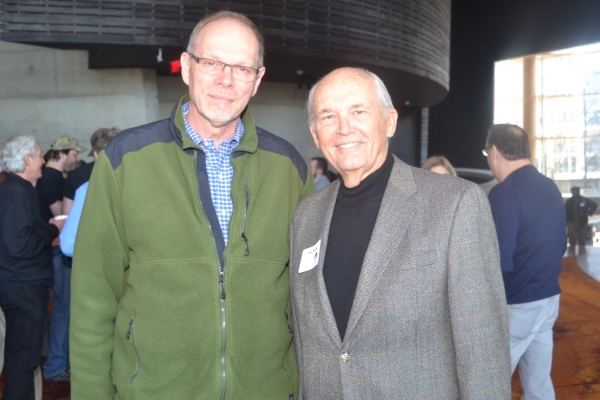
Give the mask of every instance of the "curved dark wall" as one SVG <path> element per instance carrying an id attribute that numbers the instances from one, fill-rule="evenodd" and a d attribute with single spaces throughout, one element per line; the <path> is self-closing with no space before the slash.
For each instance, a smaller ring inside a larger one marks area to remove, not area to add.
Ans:
<path id="1" fill-rule="evenodd" d="M 490 0 L 483 2 L 468 0 L 453 0 L 452 5 L 450 92 L 442 102 L 430 109 L 429 132 L 429 154 L 444 154 L 457 167 L 487 168 L 486 159 L 480 154 L 485 142 L 487 128 L 493 123 L 493 105 L 494 61 L 592 43 L 600 41 L 600 1 L 594 0 Z"/>
<path id="2" fill-rule="evenodd" d="M 90 66 L 97 68 L 141 67 L 157 69 L 156 50 L 162 46 L 164 57 L 176 57 L 186 45 L 191 30 L 201 18 L 222 8 L 243 13 L 256 23 L 265 36 L 267 80 L 309 84 L 334 68 L 342 66 L 363 66 L 380 75 L 398 102 L 415 106 L 430 106 L 437 103 L 447 95 L 449 80 L 450 0 L 356 0 L 338 1 L 316 0 L 264 0 L 259 2 L 235 1 L 138 0 L 134 2 L 121 0 L 94 2 L 87 0 L 64 1 L 60 0 L 0 0 L 1 40 L 91 49 Z"/>

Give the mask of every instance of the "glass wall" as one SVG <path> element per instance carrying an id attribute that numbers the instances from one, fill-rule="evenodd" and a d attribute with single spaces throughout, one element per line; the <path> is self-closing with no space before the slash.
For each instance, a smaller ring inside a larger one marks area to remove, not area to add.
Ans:
<path id="1" fill-rule="evenodd" d="M 582 187 L 582 195 L 592 197 L 600 197 L 600 44 L 596 44 L 544 54 L 535 55 L 535 101 L 536 123 L 534 135 L 536 144 L 535 155 L 535 163 L 540 171 L 555 181 L 564 195 L 569 196 L 569 188 L 575 185 Z M 496 62 L 495 75 L 495 100 L 494 123 L 512 123 L 522 126 L 523 116 L 523 58 Z"/>

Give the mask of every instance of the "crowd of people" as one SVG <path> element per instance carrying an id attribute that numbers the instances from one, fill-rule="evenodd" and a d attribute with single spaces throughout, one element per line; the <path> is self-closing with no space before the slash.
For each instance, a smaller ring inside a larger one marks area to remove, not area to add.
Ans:
<path id="1" fill-rule="evenodd" d="M 570 243 L 582 245 L 581 229 L 597 206 L 575 195 L 565 206 L 557 186 L 531 166 L 527 133 L 517 125 L 493 125 L 488 132 L 484 154 L 498 184 L 487 197 L 477 185 L 459 178 L 445 156 L 431 157 L 422 168 L 408 166 L 390 152 L 389 139 L 395 134 L 398 114 L 380 77 L 361 68 L 338 68 L 314 84 L 307 99 L 308 127 L 317 149 L 324 155 L 306 163 L 291 144 L 254 124 L 248 104 L 265 74 L 263 37 L 254 24 L 242 14 L 222 10 L 198 22 L 181 57 L 182 77 L 190 91 L 175 104 L 171 118 L 126 130 L 101 128 L 91 136 L 93 163 L 82 163 L 78 154 L 87 151 L 74 137 L 59 136 L 44 155 L 35 137 L 23 135 L 8 139 L 1 149 L 0 208 L 0 306 L 5 316 L 5 400 L 39 400 L 34 383 L 48 324 L 49 292 L 52 299 L 47 356 L 42 368 L 45 381 L 71 381 L 71 399 L 381 399 L 402 398 L 511 399 L 511 376 L 518 364 L 525 399 L 552 399 L 552 328 L 559 309 L 561 259 L 566 249 L 568 220 Z"/>

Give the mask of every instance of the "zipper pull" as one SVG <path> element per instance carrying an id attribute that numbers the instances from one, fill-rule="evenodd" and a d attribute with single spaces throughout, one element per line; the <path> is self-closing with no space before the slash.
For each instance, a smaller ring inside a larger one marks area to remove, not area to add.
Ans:
<path id="1" fill-rule="evenodd" d="M 224 286 L 224 273 L 222 270 L 220 273 L 220 279 L 221 295 L 221 299 L 224 300 L 226 299 L 226 296 Z"/>
<path id="2" fill-rule="evenodd" d="M 293 333 L 293 329 L 291 325 L 289 323 L 289 317 L 287 309 L 285 312 L 286 321 L 288 329 L 291 335 Z"/>
<path id="3" fill-rule="evenodd" d="M 245 232 L 242 233 L 242 238 L 243 238 L 246 244 L 246 247 L 245 256 L 248 256 L 249 254 L 249 249 L 248 240 Z"/>
<path id="4" fill-rule="evenodd" d="M 135 316 L 133 316 L 130 321 L 129 324 L 129 328 L 126 334 L 126 339 L 129 339 L 131 334 L 132 325 L 135 319 Z"/>

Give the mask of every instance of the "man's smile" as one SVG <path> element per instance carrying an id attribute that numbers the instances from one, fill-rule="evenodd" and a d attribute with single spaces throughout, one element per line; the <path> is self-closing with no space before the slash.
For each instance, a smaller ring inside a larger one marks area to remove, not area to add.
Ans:
<path id="1" fill-rule="evenodd" d="M 336 147 L 344 149 L 347 149 L 355 147 L 363 143 L 361 142 L 352 142 L 348 143 L 342 144 L 336 146 Z"/>

